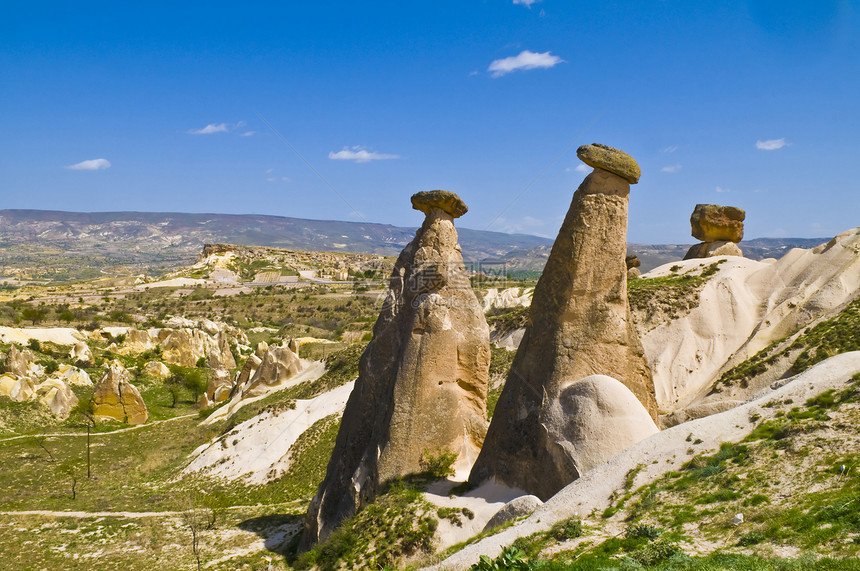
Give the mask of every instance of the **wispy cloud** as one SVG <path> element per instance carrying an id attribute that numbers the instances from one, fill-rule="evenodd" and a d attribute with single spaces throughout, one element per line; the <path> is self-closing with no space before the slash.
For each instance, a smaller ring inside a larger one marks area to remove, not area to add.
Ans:
<path id="1" fill-rule="evenodd" d="M 560 57 L 552 55 L 550 52 L 538 53 L 532 52 L 528 50 L 524 50 L 519 55 L 501 59 L 495 60 L 489 65 L 488 70 L 494 78 L 499 77 L 517 70 L 524 70 L 546 68 L 550 68 L 564 61 Z"/>
<path id="2" fill-rule="evenodd" d="M 760 150 L 767 150 L 765 151 L 777 150 L 789 145 L 783 137 L 778 139 L 760 140 L 756 141 L 756 148 Z"/>
<path id="3" fill-rule="evenodd" d="M 580 164 L 575 167 L 575 171 L 578 172 L 584 173 L 589 171 L 591 167 L 587 165 L 583 164 Z"/>
<path id="4" fill-rule="evenodd" d="M 541 1 L 542 0 L 513 0 L 513 4 L 516 5 L 521 5 L 525 6 L 530 9 L 532 5 Z"/>
<path id="5" fill-rule="evenodd" d="M 718 193 L 726 193 L 731 191 L 727 188 L 724 188 L 720 186 L 716 186 L 715 191 Z"/>
<path id="6" fill-rule="evenodd" d="M 363 163 L 378 160 L 384 160 L 399 159 L 400 155 L 380 153 L 368 151 L 362 147 L 358 146 L 353 146 L 352 148 L 344 147 L 341 151 L 335 152 L 329 152 L 328 158 L 332 160 L 350 160 L 359 163 Z"/>
<path id="7" fill-rule="evenodd" d="M 661 168 L 661 172 L 671 173 L 675 173 L 676 172 L 682 168 L 682 164 L 674 164 L 676 165 L 672 165 L 666 166 Z"/>
<path id="8" fill-rule="evenodd" d="M 64 167 L 70 170 L 83 170 L 87 171 L 104 170 L 110 168 L 112 164 L 106 159 L 101 158 L 97 159 L 87 160 L 71 165 Z"/>
<path id="9" fill-rule="evenodd" d="M 189 134 L 204 135 L 213 134 L 223 132 L 228 132 L 228 127 L 226 123 L 213 124 L 215 123 L 207 125 L 201 129 L 192 129 L 188 131 Z"/>
<path id="10" fill-rule="evenodd" d="M 256 131 L 248 131 L 241 133 L 240 136 L 245 137 L 247 137 L 252 136 L 256 134 Z"/>
<path id="11" fill-rule="evenodd" d="M 661 150 L 661 152 L 670 154 L 673 153 L 679 149 L 679 145 L 671 145 Z"/>

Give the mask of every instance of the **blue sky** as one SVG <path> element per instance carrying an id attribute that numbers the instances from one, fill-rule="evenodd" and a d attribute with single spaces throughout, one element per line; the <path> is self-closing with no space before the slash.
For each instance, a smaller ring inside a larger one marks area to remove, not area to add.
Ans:
<path id="1" fill-rule="evenodd" d="M 411 193 L 437 188 L 457 191 L 472 209 L 458 224 L 465 227 L 555 236 L 572 194 L 584 176 L 574 150 L 582 143 L 601 142 L 628 151 L 642 166 L 642 182 L 632 188 L 628 239 L 633 242 L 691 242 L 688 219 L 695 203 L 731 204 L 747 210 L 746 236 L 824 237 L 860 225 L 860 197 L 856 175 L 860 154 L 860 1 L 771 1 L 745 2 L 500 0 L 443 2 L 207 2 L 193 3 L 41 2 L 34 0 L 0 5 L 0 207 L 89 211 L 122 210 L 251 213 L 417 225 L 423 217 L 408 206 Z"/>

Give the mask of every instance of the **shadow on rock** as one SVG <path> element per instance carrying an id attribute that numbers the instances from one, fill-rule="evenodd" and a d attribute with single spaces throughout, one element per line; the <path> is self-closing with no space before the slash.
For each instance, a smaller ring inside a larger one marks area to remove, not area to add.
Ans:
<path id="1" fill-rule="evenodd" d="M 301 532 L 303 523 L 303 516 L 295 514 L 273 514 L 250 518 L 237 524 L 240 529 L 254 533 L 264 540 L 265 548 L 273 553 L 282 554 L 289 552 L 292 545 L 298 538 Z"/>

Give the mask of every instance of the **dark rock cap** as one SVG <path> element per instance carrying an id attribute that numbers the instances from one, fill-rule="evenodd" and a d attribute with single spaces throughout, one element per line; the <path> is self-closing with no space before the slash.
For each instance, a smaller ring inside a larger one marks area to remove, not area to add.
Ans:
<path id="1" fill-rule="evenodd" d="M 428 214 L 435 207 L 440 208 L 454 218 L 458 218 L 468 211 L 468 207 L 464 202 L 456 193 L 443 190 L 433 190 L 431 191 L 422 191 L 415 194 L 411 197 L 412 208 Z"/>
<path id="2" fill-rule="evenodd" d="M 634 159 L 625 152 L 603 144 L 593 143 L 595 144 L 580 146 L 577 150 L 577 157 L 591 167 L 603 169 L 619 176 L 631 184 L 636 184 L 641 176 L 641 169 Z"/>

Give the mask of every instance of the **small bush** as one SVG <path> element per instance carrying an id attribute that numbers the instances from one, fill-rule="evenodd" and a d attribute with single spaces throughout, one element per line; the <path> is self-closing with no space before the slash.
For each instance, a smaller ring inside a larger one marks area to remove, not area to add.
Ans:
<path id="1" fill-rule="evenodd" d="M 501 554 L 494 560 L 485 555 L 480 556 L 479 562 L 472 565 L 470 571 L 501 571 L 505 570 L 518 571 L 529 571 L 537 569 L 536 565 L 530 562 L 525 559 L 525 553 L 513 546 L 510 546 L 505 548 Z"/>

